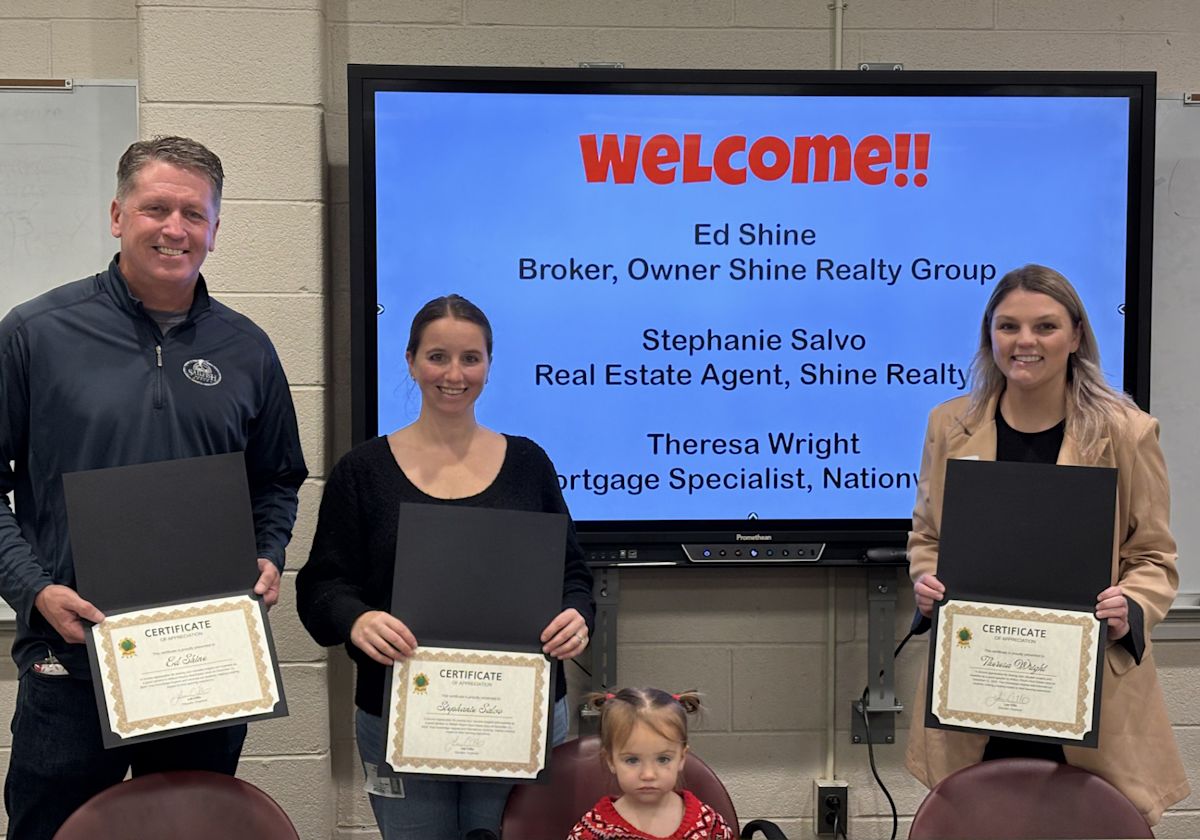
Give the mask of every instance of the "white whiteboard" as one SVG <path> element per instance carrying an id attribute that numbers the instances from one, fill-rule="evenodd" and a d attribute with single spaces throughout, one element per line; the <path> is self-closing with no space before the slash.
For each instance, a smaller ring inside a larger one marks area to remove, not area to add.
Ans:
<path id="1" fill-rule="evenodd" d="M 109 206 L 115 192 L 117 160 L 138 135 L 136 82 L 126 81 L 80 81 L 64 92 L 24 88 L 0 90 L 0 279 L 0 316 L 15 305 L 57 285 L 103 270 L 119 246 L 109 233 Z"/>
<path id="2" fill-rule="evenodd" d="M 1151 410 L 1162 423 L 1162 439 L 1172 485 L 1172 528 L 1179 544 L 1180 596 L 1178 603 L 1194 603 L 1200 593 L 1200 435 L 1196 434 L 1200 421 L 1200 105 L 1184 105 L 1182 95 L 1162 95 L 1157 104 L 1153 277 Z"/>
<path id="3" fill-rule="evenodd" d="M 134 81 L 75 81 L 69 90 L 55 91 L 31 88 L 0 89 L 0 318 L 15 305 L 51 288 L 104 269 L 119 246 L 109 230 L 109 206 L 115 192 L 117 160 L 138 135 L 137 87 Z M 12 622 L 14 613 L 0 600 L 0 623 Z"/>

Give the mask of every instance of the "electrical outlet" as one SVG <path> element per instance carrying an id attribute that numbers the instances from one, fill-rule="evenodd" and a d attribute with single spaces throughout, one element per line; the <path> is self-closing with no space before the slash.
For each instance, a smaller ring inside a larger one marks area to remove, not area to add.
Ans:
<path id="1" fill-rule="evenodd" d="M 818 779 L 814 780 L 813 797 L 814 808 L 813 825 L 814 835 L 820 837 L 848 836 L 848 782 L 838 780 Z"/>

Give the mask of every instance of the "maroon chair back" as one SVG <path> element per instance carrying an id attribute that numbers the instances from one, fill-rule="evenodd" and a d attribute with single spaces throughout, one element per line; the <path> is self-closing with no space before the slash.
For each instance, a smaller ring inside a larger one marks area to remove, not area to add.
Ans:
<path id="1" fill-rule="evenodd" d="M 931 790 L 914 815 L 908 840 L 948 840 L 952 838 L 991 840 L 1037 838 L 1154 838 L 1150 827 L 1134 805 L 1110 783 L 1089 771 L 1043 759 L 1013 758 L 984 762 L 959 770 L 944 779 Z"/>
<path id="2" fill-rule="evenodd" d="M 137 838 L 167 838 L 171 840 L 208 840 L 245 837 L 257 840 L 298 840 L 298 835 L 290 820 L 277 803 L 257 787 L 230 776 L 204 771 L 175 771 L 149 774 L 122 782 L 99 793 L 78 809 L 55 834 L 54 840 L 133 840 Z"/>
<path id="3" fill-rule="evenodd" d="M 559 744 L 551 753 L 549 783 L 516 785 L 508 798 L 502 821 L 501 840 L 563 840 L 582 816 L 604 795 L 620 795 L 615 778 L 602 761 L 599 737 L 586 736 Z M 693 752 L 689 751 L 682 775 L 682 785 L 719 813 L 737 834 L 738 828 L 737 815 L 726 789 L 709 766 Z"/>

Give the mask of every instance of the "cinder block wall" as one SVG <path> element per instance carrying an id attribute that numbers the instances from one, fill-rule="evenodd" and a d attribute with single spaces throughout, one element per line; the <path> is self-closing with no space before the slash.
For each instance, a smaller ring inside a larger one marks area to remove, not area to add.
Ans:
<path id="1" fill-rule="evenodd" d="M 571 65 L 591 59 L 637 66 L 829 69 L 833 57 L 832 14 L 823 0 L 699 0 L 685 3 L 662 0 L 190 0 L 0 0 L 0 77 L 138 78 L 142 135 L 169 132 L 196 135 L 221 154 L 228 170 L 222 229 L 205 271 L 216 294 L 260 322 L 279 347 L 298 408 L 312 478 L 305 488 L 281 604 L 271 613 L 293 717 L 253 727 L 241 772 L 282 802 L 307 840 L 377 836 L 361 787 L 352 737 L 351 670 L 339 650 L 327 655 L 308 640 L 294 615 L 293 575 L 308 553 L 324 473 L 348 444 L 348 240 L 345 63 Z M 742 818 L 770 817 L 796 839 L 810 836 L 811 780 L 825 775 L 831 758 L 835 776 L 850 781 L 852 838 L 887 838 L 891 813 L 872 779 L 865 747 L 850 744 L 849 701 L 860 693 L 866 676 L 866 579 L 856 571 L 728 570 L 627 570 L 621 580 L 620 682 L 703 689 L 710 709 L 695 726 L 694 746 L 726 780 Z M 1163 91 L 1200 87 L 1200 23 L 1189 0 L 857 0 L 845 8 L 844 67 L 863 61 L 900 61 L 911 69 L 1156 69 Z M 1200 763 L 1200 642 L 1184 633 L 1156 645 L 1160 674 L 1194 788 Z M 879 771 L 901 810 L 900 837 L 924 792 L 904 771 L 900 745 L 876 748 Z M 1200 792 L 1166 815 L 1158 830 L 1161 837 L 1200 837 Z M 925 654 L 924 643 L 912 643 L 898 666 L 898 692 L 907 701 Z M 12 665 L 0 662 L 0 718 L 10 718 L 16 685 Z M 896 630 L 902 633 L 912 599 L 904 587 Z M 9 731 L 0 727 L 0 766 L 7 767 Z M 837 654 L 826 656 L 831 631 Z"/>
<path id="2" fill-rule="evenodd" d="M 211 3 L 202 8 L 175 3 L 116 0 L 31 3 L 0 2 L 0 76 L 135 79 L 139 82 L 141 136 L 178 133 L 201 139 L 222 157 L 226 179 L 216 251 L 203 268 L 214 295 L 252 318 L 270 334 L 279 351 L 291 385 L 312 479 L 302 488 L 300 513 L 284 579 L 282 602 L 271 615 L 291 717 L 252 726 L 239 774 L 270 792 L 286 808 L 305 838 L 329 838 L 335 822 L 330 746 L 329 685 L 325 651 L 313 644 L 300 626 L 293 605 L 295 568 L 307 555 L 326 465 L 328 360 L 326 171 L 323 134 L 325 70 L 323 3 L 316 2 Z M 0 716 L 10 720 L 16 685 L 11 662 L 5 658 L 0 675 Z M 6 725 L 0 734 L 5 768 L 11 739 Z"/>
<path id="3" fill-rule="evenodd" d="M 285 572 L 281 602 L 271 613 L 290 717 L 252 726 L 238 774 L 269 792 L 284 806 L 304 837 L 327 838 L 333 826 L 328 680 L 325 652 L 312 643 L 300 625 L 293 605 L 295 570 L 307 558 L 326 461 L 327 408 L 325 176 L 323 133 L 324 52 L 320 47 L 324 23 L 321 2 L 263 2 L 194 4 L 174 2 L 137 2 L 137 52 L 142 136 L 176 133 L 201 139 L 222 157 L 226 179 L 217 249 L 203 267 L 213 293 L 263 327 L 277 346 L 292 389 L 305 454 L 312 477 L 302 489 L 301 506 Z"/>
<path id="4" fill-rule="evenodd" d="M 38 7 L 16 0 L 1 0 L 0 5 L 0 78 L 87 78 L 136 79 L 138 69 L 136 12 L 133 0 L 50 3 Z M 12 642 L 12 628 L 1 628 L 0 645 L 5 652 L 0 659 L 0 716 L 5 722 L 0 728 L 0 769 L 7 775 L 11 746 L 11 733 L 8 723 L 11 719 L 17 690 L 16 668 L 7 654 Z M 0 812 L 0 831 L 7 832 L 7 815 Z M 63 282 L 78 278 L 62 278 Z"/>

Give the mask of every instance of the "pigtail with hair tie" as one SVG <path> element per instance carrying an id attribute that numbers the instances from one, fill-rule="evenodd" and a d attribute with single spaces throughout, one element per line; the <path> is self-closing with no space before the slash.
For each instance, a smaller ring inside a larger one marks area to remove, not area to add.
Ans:
<path id="1" fill-rule="evenodd" d="M 690 690 L 671 694 L 672 698 L 681 705 L 686 713 L 691 714 L 698 712 L 701 707 L 700 693 L 695 690 Z"/>
<path id="2" fill-rule="evenodd" d="M 596 711 L 600 711 L 608 702 L 613 700 L 617 696 L 610 692 L 594 691 L 584 695 L 583 700 L 585 706 Z"/>

